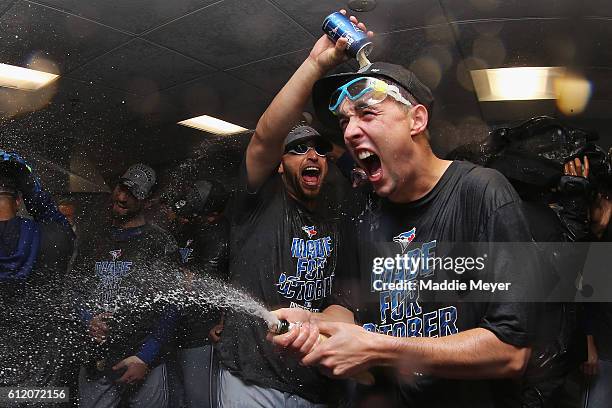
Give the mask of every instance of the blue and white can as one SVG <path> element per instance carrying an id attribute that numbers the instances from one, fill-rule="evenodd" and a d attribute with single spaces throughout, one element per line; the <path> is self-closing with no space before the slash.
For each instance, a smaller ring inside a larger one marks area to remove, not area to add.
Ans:
<path id="1" fill-rule="evenodd" d="M 323 22 L 322 28 L 329 38 L 335 43 L 339 38 L 344 37 L 348 39 L 347 52 L 350 56 L 359 59 L 368 56 L 372 49 L 372 43 L 367 36 L 367 33 L 363 31 L 350 21 L 348 17 L 339 12 L 334 12 L 326 17 Z"/>

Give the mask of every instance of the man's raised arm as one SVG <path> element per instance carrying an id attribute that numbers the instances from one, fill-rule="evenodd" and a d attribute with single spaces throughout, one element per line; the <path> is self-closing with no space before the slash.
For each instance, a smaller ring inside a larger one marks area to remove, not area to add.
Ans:
<path id="1" fill-rule="evenodd" d="M 314 83 L 331 69 L 343 62 L 347 58 L 344 52 L 348 41 L 343 37 L 335 44 L 324 34 L 315 44 L 308 57 L 301 65 L 273 100 L 259 120 L 254 133 L 247 148 L 246 159 L 249 190 L 257 190 L 279 165 L 283 151 L 283 142 L 290 130 L 299 122 L 304 108 L 310 96 Z M 358 23 L 359 27 L 365 31 L 364 23 Z M 355 17 L 351 17 L 352 21 L 357 24 Z"/>

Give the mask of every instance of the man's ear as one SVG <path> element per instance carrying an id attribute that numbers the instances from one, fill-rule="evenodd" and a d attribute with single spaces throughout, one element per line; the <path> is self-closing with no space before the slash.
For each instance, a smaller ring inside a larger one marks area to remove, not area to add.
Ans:
<path id="1" fill-rule="evenodd" d="M 283 164 L 281 160 L 281 163 L 279 164 L 278 171 L 279 174 L 283 174 L 284 172 Z"/>
<path id="2" fill-rule="evenodd" d="M 424 106 L 419 104 L 414 107 L 411 111 L 413 124 L 412 125 L 411 135 L 414 135 L 422 133 L 427 129 L 428 119 L 428 111 Z"/>

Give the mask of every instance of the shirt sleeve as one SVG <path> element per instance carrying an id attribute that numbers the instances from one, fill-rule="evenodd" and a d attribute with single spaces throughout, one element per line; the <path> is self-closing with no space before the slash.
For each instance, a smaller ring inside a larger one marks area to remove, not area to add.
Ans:
<path id="1" fill-rule="evenodd" d="M 253 217 L 257 216 L 257 214 L 269 200 L 282 186 L 282 182 L 279 174 L 271 174 L 268 180 L 261 185 L 257 190 L 250 190 L 248 186 L 248 176 L 246 166 L 246 157 L 242 162 L 240 169 L 238 185 L 237 189 L 230 207 L 231 207 L 230 213 L 232 217 L 232 223 L 240 225 L 244 223 Z"/>
<path id="2" fill-rule="evenodd" d="M 484 316 L 478 326 L 487 329 L 494 333 L 502 342 L 519 347 L 529 346 L 533 341 L 538 310 L 538 304 L 527 302 L 534 290 L 538 285 L 538 277 L 541 271 L 541 261 L 532 240 L 520 200 L 516 200 L 502 206 L 491 214 L 480 242 L 485 242 L 488 254 L 487 267 L 488 281 L 500 283 L 510 283 L 510 290 L 495 295 L 487 305 Z"/>
<path id="3" fill-rule="evenodd" d="M 161 316 L 157 324 L 152 331 L 146 338 L 140 349 L 136 355 L 138 357 L 149 366 L 158 356 L 162 346 L 165 344 L 175 331 L 179 315 L 178 308 L 174 306 L 167 306 L 163 311 Z"/>
<path id="4" fill-rule="evenodd" d="M 54 200 L 50 194 L 42 189 L 37 191 L 29 192 L 23 194 L 24 203 L 29 214 L 37 221 L 43 223 L 55 223 L 67 231 L 71 238 L 74 239 L 74 234 L 70 225 L 67 219 L 59 210 Z"/>

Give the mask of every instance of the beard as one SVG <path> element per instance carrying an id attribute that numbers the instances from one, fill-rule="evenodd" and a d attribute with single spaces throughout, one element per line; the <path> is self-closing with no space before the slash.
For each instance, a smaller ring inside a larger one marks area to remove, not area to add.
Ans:
<path id="1" fill-rule="evenodd" d="M 300 182 L 299 175 L 289 171 L 285 171 L 285 174 L 283 174 L 283 179 L 285 186 L 295 197 L 299 201 L 304 203 L 315 202 L 319 194 L 320 187 L 316 190 L 306 190 L 302 187 Z"/>

